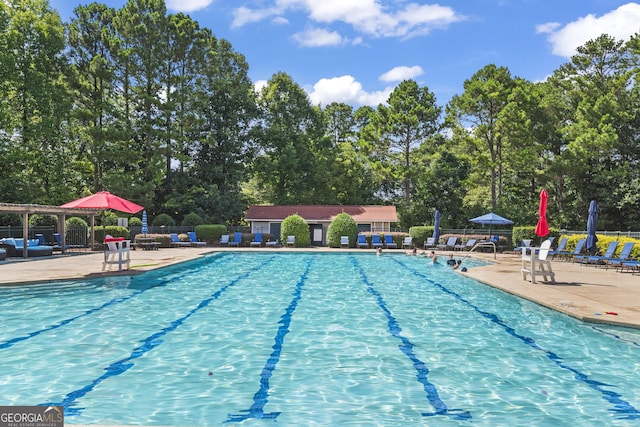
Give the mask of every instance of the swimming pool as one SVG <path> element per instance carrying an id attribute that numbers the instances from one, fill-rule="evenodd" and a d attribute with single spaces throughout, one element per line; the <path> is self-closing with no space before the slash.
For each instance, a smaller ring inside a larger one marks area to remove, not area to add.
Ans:
<path id="1" fill-rule="evenodd" d="M 65 424 L 177 425 L 248 425 L 321 426 L 334 425 L 387 426 L 525 425 L 530 426 L 626 426 L 640 423 L 640 334 L 636 331 L 588 325 L 465 278 L 445 266 L 434 266 L 424 258 L 389 254 L 303 253 L 254 252 L 221 254 L 137 276 L 0 289 L 0 405 L 56 404 L 65 406 Z"/>

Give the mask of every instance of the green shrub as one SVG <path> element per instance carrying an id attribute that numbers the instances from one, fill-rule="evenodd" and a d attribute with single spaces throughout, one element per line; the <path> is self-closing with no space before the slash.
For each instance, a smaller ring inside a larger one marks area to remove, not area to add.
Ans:
<path id="1" fill-rule="evenodd" d="M 185 216 L 181 224 L 183 226 L 192 226 L 192 227 L 204 224 L 204 220 L 198 214 L 194 213 L 190 213 L 186 215 Z"/>
<path id="2" fill-rule="evenodd" d="M 83 219 L 79 217 L 69 217 L 65 222 L 65 226 L 68 227 L 88 227 L 88 223 Z"/>
<path id="3" fill-rule="evenodd" d="M 357 239 L 358 229 L 357 224 L 351 216 L 343 212 L 337 215 L 335 219 L 329 225 L 327 233 L 327 242 L 329 247 L 336 248 L 341 247 L 340 241 L 342 236 L 349 236 L 349 247 L 354 247 Z"/>
<path id="4" fill-rule="evenodd" d="M 29 224 L 32 226 L 57 226 L 57 215 L 52 215 L 34 214 L 29 216 Z"/>
<path id="5" fill-rule="evenodd" d="M 196 225 L 195 228 L 196 236 L 199 240 L 207 242 L 208 246 L 218 242 L 223 234 L 228 234 L 226 226 L 223 224 L 210 224 L 208 225 Z"/>
<path id="6" fill-rule="evenodd" d="M 154 218 L 152 225 L 157 227 L 162 226 L 175 226 L 175 220 L 169 215 L 165 213 L 161 213 Z"/>
<path id="7" fill-rule="evenodd" d="M 100 221 L 100 225 L 109 226 L 117 226 L 118 222 L 118 215 L 112 211 L 105 211 L 100 218 L 101 222 Z"/>
<path id="8" fill-rule="evenodd" d="M 135 226 L 133 227 L 138 227 L 142 226 L 142 221 L 140 218 L 136 217 L 130 217 L 128 221 L 129 228 L 130 227 Z"/>
<path id="9" fill-rule="evenodd" d="M 281 225 L 281 229 L 280 242 L 286 242 L 287 236 L 295 235 L 295 247 L 307 247 L 311 244 L 309 227 L 305 219 L 296 214 L 292 214 L 284 219 Z"/>
<path id="10" fill-rule="evenodd" d="M 434 226 L 414 226 L 409 228 L 409 235 L 412 237 L 414 246 L 419 247 L 423 247 L 424 243 L 426 239 L 433 236 Z"/>
<path id="11" fill-rule="evenodd" d="M 103 226 L 95 227 L 94 231 L 96 243 L 103 243 L 105 235 L 110 235 L 113 237 L 122 237 L 129 240 L 129 231 L 126 227 L 118 226 L 114 226 L 110 226 L 102 227 Z"/>

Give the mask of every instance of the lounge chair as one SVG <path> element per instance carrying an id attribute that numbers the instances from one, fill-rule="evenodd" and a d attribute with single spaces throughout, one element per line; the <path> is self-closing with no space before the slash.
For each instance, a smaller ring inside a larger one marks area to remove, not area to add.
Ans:
<path id="1" fill-rule="evenodd" d="M 619 256 L 617 257 L 604 260 L 607 270 L 609 266 L 614 266 L 617 270 L 620 268 L 622 272 L 624 265 L 624 263 L 628 263 L 631 262 L 630 256 L 632 251 L 635 244 L 634 242 L 628 242 L 624 244 Z"/>
<path id="2" fill-rule="evenodd" d="M 410 236 L 408 236 L 404 238 L 402 245 L 402 249 L 409 248 L 409 249 L 413 248 L 413 238 Z"/>
<path id="3" fill-rule="evenodd" d="M 455 250 L 459 250 L 464 251 L 464 250 L 469 251 L 474 247 L 477 241 L 477 239 L 470 239 L 464 244 L 457 244 L 454 246 Z"/>
<path id="4" fill-rule="evenodd" d="M 564 249 L 568 240 L 568 238 L 564 237 L 560 240 L 558 247 L 554 250 L 549 251 L 549 255 L 551 255 L 552 259 L 557 255 L 564 253 Z"/>
<path id="5" fill-rule="evenodd" d="M 384 239 L 385 237 L 385 247 L 389 249 L 397 249 L 397 243 L 394 242 L 393 237 L 391 234 L 385 234 Z"/>
<path id="6" fill-rule="evenodd" d="M 546 281 L 550 281 L 555 284 L 555 274 L 552 269 L 550 261 L 548 258 L 552 241 L 553 240 L 547 239 L 541 245 L 538 253 L 532 249 L 524 249 L 522 252 L 522 265 L 521 269 L 523 280 L 527 280 L 527 275 L 530 275 L 531 284 L 537 283 L 536 276 L 540 276 Z"/>
<path id="7" fill-rule="evenodd" d="M 450 236 L 445 244 L 438 244 L 435 248 L 442 250 L 455 250 L 455 248 L 457 241 L 457 237 L 455 236 Z"/>
<path id="8" fill-rule="evenodd" d="M 382 240 L 381 242 L 380 235 L 378 234 L 372 234 L 372 244 L 373 248 L 381 248 L 383 245 Z"/>
<path id="9" fill-rule="evenodd" d="M 170 243 L 171 247 L 180 247 L 184 248 L 192 246 L 190 242 L 182 241 L 181 242 L 178 236 L 177 233 L 170 233 L 171 242 Z"/>
<path id="10" fill-rule="evenodd" d="M 425 250 L 428 249 L 434 248 L 436 247 L 436 243 L 435 238 L 431 237 L 428 237 L 425 241 L 423 247 Z"/>
<path id="11" fill-rule="evenodd" d="M 341 238 L 340 243 L 341 247 L 349 247 L 349 240 L 348 236 L 341 236 Z"/>
<path id="12" fill-rule="evenodd" d="M 572 258 L 573 256 L 578 255 L 581 253 L 586 241 L 586 239 L 581 239 L 577 241 L 574 251 L 562 251 L 557 253 L 557 255 L 555 253 L 553 259 L 556 256 L 559 256 L 564 259 Z"/>
<path id="13" fill-rule="evenodd" d="M 277 239 L 272 241 L 270 240 L 266 242 L 265 243 L 265 247 L 278 247 L 279 245 L 279 240 Z"/>
<path id="14" fill-rule="evenodd" d="M 235 232 L 234 235 L 234 240 L 228 242 L 228 246 L 231 247 L 233 246 L 238 247 L 241 245 L 242 241 L 242 232 Z"/>
<path id="15" fill-rule="evenodd" d="M 523 248 L 527 248 L 531 246 L 532 239 L 523 239 L 521 242 L 520 246 L 514 248 L 514 252 L 519 253 L 521 253 L 523 249 Z"/>
<path id="16" fill-rule="evenodd" d="M 296 240 L 295 235 L 289 235 L 291 236 L 287 236 L 286 245 L 288 247 L 295 247 L 295 242 Z"/>
<path id="17" fill-rule="evenodd" d="M 226 245 L 227 247 L 229 244 L 229 235 L 227 234 L 223 235 L 222 235 L 220 239 L 220 246 Z"/>
<path id="18" fill-rule="evenodd" d="M 250 242 L 250 246 L 253 247 L 255 246 L 260 247 L 262 244 L 262 233 L 256 233 L 254 237 L 254 240 Z"/>
<path id="19" fill-rule="evenodd" d="M 606 259 L 612 259 L 614 254 L 617 247 L 618 241 L 611 241 L 605 252 L 602 256 L 591 256 L 587 255 L 583 256 L 578 256 L 574 257 L 576 262 L 586 265 L 592 264 L 595 265 L 600 264 L 604 264 Z"/>
<path id="20" fill-rule="evenodd" d="M 5 256 L 14 257 L 24 257 L 24 247 L 25 243 L 23 238 L 5 238 L 0 240 L 0 245 L 6 252 Z M 50 256 L 53 252 L 53 246 L 45 245 L 40 245 L 38 239 L 27 239 L 26 243 L 27 257 Z"/>
<path id="21" fill-rule="evenodd" d="M 367 241 L 366 240 L 366 236 L 363 234 L 358 234 L 358 238 L 357 243 L 358 248 L 369 248 L 369 245 Z"/>
<path id="22" fill-rule="evenodd" d="M 195 232 L 192 231 L 187 233 L 189 240 L 190 245 L 194 247 L 206 247 L 207 243 L 198 240 Z"/>

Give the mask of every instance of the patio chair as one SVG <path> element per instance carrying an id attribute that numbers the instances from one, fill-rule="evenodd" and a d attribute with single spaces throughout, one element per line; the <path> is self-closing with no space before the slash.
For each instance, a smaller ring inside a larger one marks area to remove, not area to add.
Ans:
<path id="1" fill-rule="evenodd" d="M 274 248 L 279 246 L 279 240 L 277 239 L 272 241 L 270 240 L 266 242 L 265 243 L 265 247 L 274 247 Z"/>
<path id="2" fill-rule="evenodd" d="M 296 240 L 295 235 L 289 235 L 291 236 L 287 236 L 286 245 L 288 247 L 295 247 L 295 242 Z"/>
<path id="3" fill-rule="evenodd" d="M 226 245 L 227 247 L 229 244 L 229 235 L 227 234 L 223 235 L 222 235 L 220 239 L 220 246 Z"/>
<path id="4" fill-rule="evenodd" d="M 366 236 L 363 234 L 358 234 L 358 238 L 357 243 L 358 248 L 369 248 L 369 245 L 367 241 L 366 240 Z"/>
<path id="5" fill-rule="evenodd" d="M 181 242 L 178 236 L 177 233 L 170 233 L 170 240 L 171 238 L 170 246 L 173 247 L 180 247 L 184 248 L 192 246 L 190 242 L 182 241 Z"/>
<path id="6" fill-rule="evenodd" d="M 341 236 L 341 238 L 340 243 L 341 247 L 349 247 L 349 240 L 348 236 Z"/>
<path id="7" fill-rule="evenodd" d="M 438 244 L 435 248 L 442 250 L 455 250 L 455 246 L 457 242 L 457 237 L 455 236 L 450 236 L 445 244 Z"/>
<path id="8" fill-rule="evenodd" d="M 404 238 L 402 245 L 402 249 L 409 248 L 409 249 L 413 248 L 413 238 L 410 236 L 408 236 Z"/>
<path id="9" fill-rule="evenodd" d="M 581 263 L 579 264 L 587 265 L 591 264 L 596 265 L 601 263 L 604 264 L 606 259 L 612 259 L 618 244 L 618 241 L 611 241 L 605 252 L 602 256 L 591 256 L 587 255 L 583 256 L 576 256 L 576 262 Z"/>
<path id="10" fill-rule="evenodd" d="M 465 251 L 470 251 L 475 245 L 477 241 L 477 239 L 470 239 L 464 244 L 457 244 L 454 246 L 455 250 Z"/>
<path id="11" fill-rule="evenodd" d="M 521 253 L 523 249 L 523 248 L 527 248 L 531 246 L 532 239 L 523 239 L 521 242 L 520 246 L 514 248 L 514 252 L 519 253 Z"/>
<path id="12" fill-rule="evenodd" d="M 190 245 L 194 247 L 206 247 L 208 243 L 197 240 L 196 232 L 192 231 L 187 233 L 189 240 Z"/>
<path id="13" fill-rule="evenodd" d="M 372 244 L 373 248 L 381 248 L 383 245 L 382 240 L 381 242 L 380 235 L 378 234 L 372 234 Z"/>
<path id="14" fill-rule="evenodd" d="M 560 241 L 557 248 L 555 250 L 551 250 L 548 255 L 551 255 L 552 259 L 556 256 L 561 254 L 565 252 L 564 249 L 569 238 L 563 237 Z"/>
<path id="15" fill-rule="evenodd" d="M 622 272 L 625 261 L 627 264 L 632 261 L 630 258 L 635 242 L 628 242 L 624 244 L 619 256 L 614 258 L 612 258 L 605 260 L 605 268 L 608 269 L 608 266 L 614 266 L 618 271 L 619 267 Z"/>
<path id="16" fill-rule="evenodd" d="M 424 250 L 434 248 L 437 246 L 436 243 L 435 238 L 432 237 L 428 237 L 425 241 L 423 247 Z"/>
<path id="17" fill-rule="evenodd" d="M 253 247 L 255 246 L 260 247 L 262 244 L 262 233 L 256 233 L 254 237 L 254 240 L 250 242 L 250 246 Z"/>
<path id="18" fill-rule="evenodd" d="M 391 234 L 386 234 L 384 235 L 385 241 L 385 247 L 389 249 L 397 249 L 397 243 L 394 242 L 393 237 Z"/>
<path id="19" fill-rule="evenodd" d="M 242 241 L 242 232 L 235 232 L 234 235 L 234 240 L 228 242 L 228 246 L 231 247 L 233 246 L 238 247 L 241 245 Z"/>
<path id="20" fill-rule="evenodd" d="M 554 257 L 552 258 L 555 258 L 555 256 L 559 256 L 563 259 L 567 259 L 571 258 L 576 255 L 578 255 L 581 253 L 586 241 L 586 239 L 581 239 L 577 241 L 574 251 L 564 251 L 558 252 L 556 255 L 554 252 Z"/>

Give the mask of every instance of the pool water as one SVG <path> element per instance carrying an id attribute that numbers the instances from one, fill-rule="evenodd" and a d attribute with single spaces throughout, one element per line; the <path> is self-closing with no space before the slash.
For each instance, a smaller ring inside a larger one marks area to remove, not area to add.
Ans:
<path id="1" fill-rule="evenodd" d="M 469 279 L 442 265 L 432 265 L 428 259 L 397 254 L 283 253 L 275 252 L 225 253 L 136 276 L 2 288 L 0 294 L 0 405 L 64 405 L 66 424 L 155 425 L 171 426 L 246 425 L 325 426 L 467 426 L 523 425 L 532 426 L 640 426 L 640 331 L 585 324 Z M 474 261 L 467 259 L 464 263 L 472 269 Z"/>

